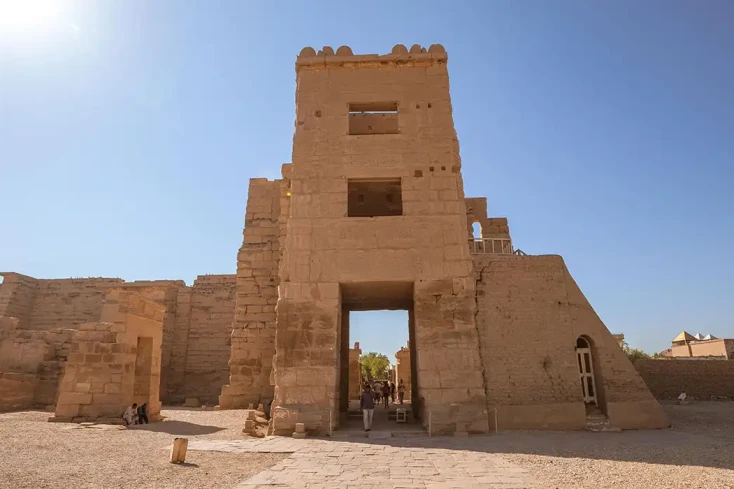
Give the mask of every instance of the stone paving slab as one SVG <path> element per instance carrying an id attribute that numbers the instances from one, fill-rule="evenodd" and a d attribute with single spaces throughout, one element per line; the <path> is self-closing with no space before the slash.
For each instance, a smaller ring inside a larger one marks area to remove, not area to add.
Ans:
<path id="1" fill-rule="evenodd" d="M 237 485 L 237 489 L 267 489 L 284 488 L 333 489 L 356 488 L 405 489 L 466 489 L 493 488 L 516 489 L 537 487 L 527 471 L 505 460 L 499 455 L 482 451 L 483 437 L 458 440 L 451 438 L 429 437 L 402 439 L 328 440 L 311 438 L 302 440 L 280 437 L 272 437 L 264 439 L 226 440 L 190 440 L 189 450 L 208 450 L 241 453 L 252 452 L 277 453 L 293 453 L 287 459 Z"/>

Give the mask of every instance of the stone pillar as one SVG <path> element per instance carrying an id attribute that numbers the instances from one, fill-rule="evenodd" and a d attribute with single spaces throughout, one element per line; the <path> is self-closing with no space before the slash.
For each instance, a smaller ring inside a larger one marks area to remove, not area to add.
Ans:
<path id="1" fill-rule="evenodd" d="M 361 370 L 359 361 L 362 351 L 361 351 L 359 342 L 354 342 L 354 348 L 349 350 L 349 400 L 356 400 L 360 399 L 362 389 L 361 374 Z"/>
<path id="2" fill-rule="evenodd" d="M 296 423 L 304 423 L 308 432 L 326 434 L 330 418 L 336 427 L 338 420 L 338 392 L 339 388 L 338 365 L 340 352 L 341 306 L 339 283 L 304 283 L 288 282 L 280 284 L 279 291 L 275 367 L 275 398 L 272 410 L 272 432 L 277 435 L 289 435 L 294 431 Z"/>
<path id="3" fill-rule="evenodd" d="M 342 321 L 340 329 L 340 350 L 339 389 L 339 408 L 340 412 L 348 412 L 349 401 L 351 394 L 351 359 L 352 353 L 349 347 L 350 342 L 349 327 L 349 312 L 346 308 L 342 307 Z"/>
<path id="4" fill-rule="evenodd" d="M 473 278 L 457 278 L 444 280 L 416 281 L 414 289 L 415 332 L 414 350 L 418 353 L 415 363 L 420 400 L 413 399 L 412 403 L 420 402 L 421 420 L 425 425 L 430 410 L 433 433 L 474 432 L 486 432 L 488 428 L 483 368 L 479 350 L 479 341 L 474 319 L 476 305 L 475 296 L 475 282 Z"/>
<path id="5" fill-rule="evenodd" d="M 396 363 L 395 372 L 396 370 L 396 391 L 401 379 L 402 379 L 405 386 L 405 393 L 404 400 L 408 401 L 412 399 L 412 374 L 410 348 L 410 342 L 408 341 L 407 346 L 402 348 L 397 352 L 395 353 Z"/>

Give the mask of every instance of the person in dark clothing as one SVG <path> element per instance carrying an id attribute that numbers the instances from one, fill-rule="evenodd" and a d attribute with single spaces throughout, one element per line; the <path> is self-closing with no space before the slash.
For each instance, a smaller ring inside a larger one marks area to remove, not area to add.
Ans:
<path id="1" fill-rule="evenodd" d="M 394 383 L 395 382 L 390 382 L 390 394 L 392 403 L 394 404 L 395 402 L 396 387 Z"/>
<path id="2" fill-rule="evenodd" d="M 382 386 L 382 396 L 384 408 L 389 408 L 389 404 L 390 390 L 389 382 L 385 381 Z"/>
<path id="3" fill-rule="evenodd" d="M 370 432 L 374 413 L 374 401 L 371 389 L 366 384 L 361 397 L 360 404 L 360 408 L 362 409 L 365 432 Z"/>
<path id="4" fill-rule="evenodd" d="M 147 413 L 147 403 L 144 403 L 137 408 L 138 422 L 140 424 L 149 424 L 149 421 Z"/>

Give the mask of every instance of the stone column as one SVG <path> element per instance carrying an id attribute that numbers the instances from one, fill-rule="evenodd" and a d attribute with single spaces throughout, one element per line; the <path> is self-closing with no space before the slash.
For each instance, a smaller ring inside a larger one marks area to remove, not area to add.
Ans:
<path id="1" fill-rule="evenodd" d="M 339 408 L 337 400 L 339 387 L 338 370 L 340 350 L 341 308 L 339 283 L 317 284 L 287 282 L 279 285 L 275 367 L 275 398 L 272 410 L 272 432 L 287 435 L 294 431 L 296 423 L 305 423 L 307 431 L 315 433 L 327 433 L 330 418 L 337 425 Z"/>
<path id="2" fill-rule="evenodd" d="M 402 347 L 399 351 L 395 353 L 396 363 L 396 390 L 401 378 L 405 387 L 405 391 L 404 400 L 411 400 L 412 396 L 412 374 L 410 348 L 410 342 L 408 342 L 406 347 Z"/>
<path id="3" fill-rule="evenodd" d="M 416 281 L 414 291 L 415 331 L 415 350 L 418 354 L 415 363 L 420 400 L 412 399 L 413 403 L 420 402 L 421 418 L 425 426 L 430 410 L 433 433 L 474 432 L 486 432 L 488 428 L 483 369 L 480 357 L 478 336 L 474 321 L 476 304 L 474 296 L 475 283 L 472 278 L 465 279 Z"/>
<path id="4" fill-rule="evenodd" d="M 359 342 L 354 342 L 354 348 L 349 350 L 349 400 L 358 400 L 360 397 L 362 389 L 361 374 L 361 370 L 359 361 L 362 351 L 361 351 Z"/>

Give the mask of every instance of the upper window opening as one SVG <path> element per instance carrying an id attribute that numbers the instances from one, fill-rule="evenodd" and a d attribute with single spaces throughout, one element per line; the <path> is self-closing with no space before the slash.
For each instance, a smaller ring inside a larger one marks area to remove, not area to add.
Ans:
<path id="1" fill-rule="evenodd" d="M 480 239 L 482 238 L 481 225 L 479 222 L 474 222 L 472 225 L 472 232 L 474 239 Z"/>
<path id="2" fill-rule="evenodd" d="M 398 117 L 398 102 L 372 102 L 370 103 L 349 103 L 349 135 L 399 134 Z"/>
<path id="3" fill-rule="evenodd" d="M 589 348 L 589 345 L 586 339 L 582 337 L 580 337 L 577 339 L 577 343 L 576 347 L 579 348 Z"/>
<path id="4" fill-rule="evenodd" d="M 350 180 L 348 182 L 348 217 L 402 216 L 401 179 Z"/>

